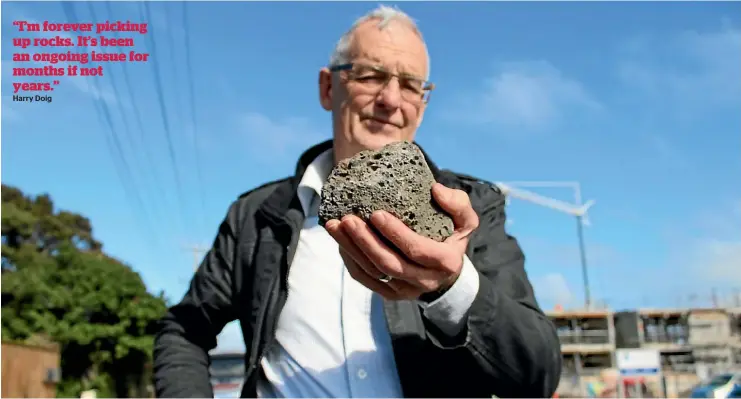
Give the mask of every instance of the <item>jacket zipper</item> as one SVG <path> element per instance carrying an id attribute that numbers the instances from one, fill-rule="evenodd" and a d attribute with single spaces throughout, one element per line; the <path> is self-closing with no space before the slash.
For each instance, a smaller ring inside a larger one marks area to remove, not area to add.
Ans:
<path id="1" fill-rule="evenodd" d="M 266 337 L 265 334 L 266 323 L 270 315 L 277 303 L 277 297 L 276 288 L 279 289 L 280 279 L 280 275 L 276 275 L 271 279 L 270 284 L 271 288 L 267 299 L 260 310 L 260 316 L 255 326 L 254 336 L 258 337 L 252 341 L 249 368 L 246 377 L 249 377 L 249 391 L 245 390 L 248 388 L 246 383 L 242 393 L 242 397 L 249 392 L 256 394 L 257 383 L 260 374 L 259 371 L 261 361 L 265 353 L 272 347 L 274 333 L 277 326 L 277 320 L 273 320 L 273 324 L 269 327 L 273 330 L 271 335 Z"/>
<path id="2" fill-rule="evenodd" d="M 281 311 L 286 302 L 289 290 L 288 279 L 288 270 L 294 254 L 291 249 L 293 244 L 293 236 L 298 233 L 292 223 L 288 223 L 283 227 L 287 230 L 284 233 L 289 233 L 289 244 L 284 247 L 285 251 L 281 261 L 279 274 L 272 283 L 271 296 L 263 316 L 264 320 L 272 316 L 273 319 L 270 327 L 271 329 L 270 334 L 266 336 L 265 346 L 261 354 L 260 360 L 263 354 L 271 349 L 275 343 L 275 334 L 277 330 L 278 320 Z M 263 331 L 261 331 L 261 336 L 264 336 Z"/>

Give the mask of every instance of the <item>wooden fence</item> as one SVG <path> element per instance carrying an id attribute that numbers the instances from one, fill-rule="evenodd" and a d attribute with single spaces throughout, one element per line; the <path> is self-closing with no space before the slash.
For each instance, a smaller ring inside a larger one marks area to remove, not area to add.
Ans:
<path id="1" fill-rule="evenodd" d="M 29 398 L 56 398 L 56 384 L 60 377 L 60 358 L 59 347 L 52 345 L 36 346 L 14 343 L 2 342 L 2 397 Z"/>

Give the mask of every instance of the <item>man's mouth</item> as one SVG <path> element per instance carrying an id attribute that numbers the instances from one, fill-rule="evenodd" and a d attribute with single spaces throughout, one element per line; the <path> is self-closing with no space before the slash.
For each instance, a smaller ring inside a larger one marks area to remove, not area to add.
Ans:
<path id="1" fill-rule="evenodd" d="M 387 120 L 378 118 L 370 117 L 363 119 L 374 123 L 382 124 L 386 124 L 391 125 L 396 127 L 400 127 L 397 125 Z"/>

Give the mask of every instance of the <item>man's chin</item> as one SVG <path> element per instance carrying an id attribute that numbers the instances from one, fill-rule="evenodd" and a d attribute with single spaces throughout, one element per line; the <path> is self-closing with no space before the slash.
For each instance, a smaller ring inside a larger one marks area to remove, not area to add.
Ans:
<path id="1" fill-rule="evenodd" d="M 362 151 L 367 150 L 376 151 L 389 144 L 405 140 L 412 140 L 404 137 L 405 136 L 399 128 L 395 127 L 392 129 L 385 129 L 381 131 L 374 132 L 369 129 L 364 129 L 363 126 L 357 126 L 350 135 L 347 146 L 342 145 L 341 158 L 353 156 Z"/>
<path id="2" fill-rule="evenodd" d="M 371 134 L 359 143 L 363 148 L 365 150 L 378 150 L 391 143 L 398 142 L 403 140 L 399 135 L 375 134 L 371 133 Z"/>

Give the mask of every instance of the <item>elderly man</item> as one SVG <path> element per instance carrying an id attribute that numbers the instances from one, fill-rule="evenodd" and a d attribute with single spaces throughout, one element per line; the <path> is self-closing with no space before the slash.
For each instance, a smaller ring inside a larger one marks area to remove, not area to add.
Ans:
<path id="1" fill-rule="evenodd" d="M 422 120 L 433 85 L 428 83 L 429 60 L 425 42 L 413 21 L 401 11 L 382 6 L 357 21 L 339 41 L 328 67 L 319 71 L 319 100 L 332 117 L 333 139 L 307 150 L 298 162 L 295 176 L 263 185 L 241 196 L 232 204 L 214 242 L 181 302 L 169 309 L 155 343 L 155 384 L 158 397 L 207 397 L 213 394 L 209 380 L 209 350 L 215 348 L 217 335 L 227 323 L 239 318 L 246 346 L 243 397 L 527 397 L 551 397 L 560 378 L 561 352 L 555 329 L 538 306 L 524 269 L 524 257 L 516 241 L 505 233 L 504 198 L 492 185 L 430 165 L 437 182 L 431 191 L 436 200 L 453 218 L 456 232 L 442 244 L 418 235 L 389 213 L 375 212 L 368 223 L 352 215 L 317 226 L 318 196 L 333 164 L 366 149 L 377 149 L 391 142 L 413 139 Z"/>

